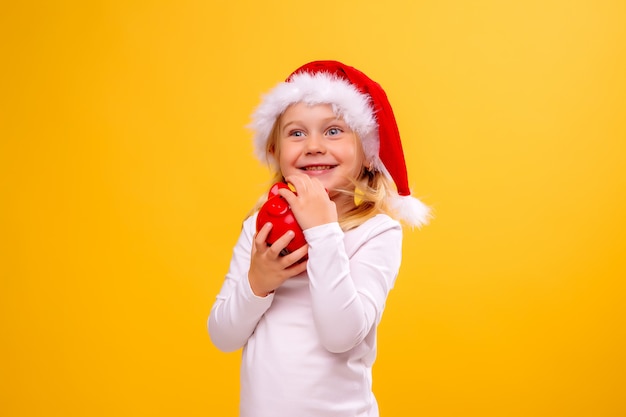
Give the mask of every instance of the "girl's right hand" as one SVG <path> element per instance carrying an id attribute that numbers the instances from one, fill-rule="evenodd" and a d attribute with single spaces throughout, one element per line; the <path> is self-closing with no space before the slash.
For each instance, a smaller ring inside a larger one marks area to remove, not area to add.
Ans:
<path id="1" fill-rule="evenodd" d="M 266 223 L 258 232 L 255 236 L 251 252 L 251 260 L 248 275 L 250 286 L 255 295 L 262 297 L 269 295 L 285 281 L 305 271 L 307 266 L 307 261 L 304 259 L 308 251 L 308 246 L 306 245 L 284 256 L 280 256 L 280 252 L 287 246 L 294 236 L 293 232 L 289 231 L 279 238 L 270 246 L 267 245 L 266 240 L 272 227 L 272 223 Z"/>

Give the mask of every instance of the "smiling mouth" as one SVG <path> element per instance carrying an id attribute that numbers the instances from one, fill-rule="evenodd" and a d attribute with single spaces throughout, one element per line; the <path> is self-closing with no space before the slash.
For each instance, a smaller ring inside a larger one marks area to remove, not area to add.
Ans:
<path id="1" fill-rule="evenodd" d="M 327 170 L 331 169 L 335 167 L 334 165 L 317 165 L 313 166 L 308 166 L 300 168 L 301 170 L 308 171 L 320 171 Z"/>

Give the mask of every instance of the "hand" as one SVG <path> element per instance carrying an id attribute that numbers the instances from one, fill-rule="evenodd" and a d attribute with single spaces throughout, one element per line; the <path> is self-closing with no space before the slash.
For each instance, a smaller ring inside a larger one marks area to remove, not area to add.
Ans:
<path id="1" fill-rule="evenodd" d="M 327 191 L 319 180 L 308 176 L 304 174 L 297 174 L 284 178 L 296 188 L 297 195 L 287 189 L 279 189 L 279 194 L 286 199 L 298 223 L 303 230 L 320 225 L 339 221 L 335 203 L 330 198 Z"/>
<path id="2" fill-rule="evenodd" d="M 265 297 L 281 285 L 285 281 L 305 271 L 307 266 L 307 262 L 305 258 L 308 251 L 308 246 L 306 245 L 285 256 L 280 256 L 281 252 L 294 237 L 293 231 L 289 231 L 279 238 L 269 247 L 266 242 L 267 237 L 272 227 L 272 223 L 266 223 L 255 236 L 252 246 L 250 268 L 248 274 L 248 278 L 252 291 L 258 296 Z"/>

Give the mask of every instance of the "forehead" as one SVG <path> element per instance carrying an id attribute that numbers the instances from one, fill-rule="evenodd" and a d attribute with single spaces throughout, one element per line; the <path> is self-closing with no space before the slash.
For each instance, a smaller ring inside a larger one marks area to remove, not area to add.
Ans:
<path id="1" fill-rule="evenodd" d="M 309 104 L 305 102 L 298 102 L 288 106 L 281 116 L 282 122 L 285 123 L 295 120 L 306 120 L 329 119 L 343 120 L 343 118 L 332 104 L 323 103 L 321 104 Z"/>

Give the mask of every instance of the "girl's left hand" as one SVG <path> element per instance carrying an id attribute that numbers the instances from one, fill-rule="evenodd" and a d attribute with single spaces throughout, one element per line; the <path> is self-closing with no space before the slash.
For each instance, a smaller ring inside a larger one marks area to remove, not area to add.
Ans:
<path id="1" fill-rule="evenodd" d="M 331 200 L 325 188 L 319 180 L 304 174 L 297 174 L 284 178 L 296 188 L 297 195 L 287 189 L 282 189 L 278 190 L 279 194 L 286 199 L 298 223 L 303 230 L 320 225 L 339 221 L 335 203 Z"/>

